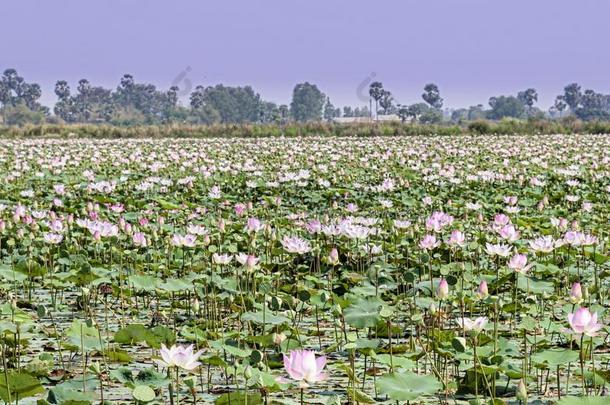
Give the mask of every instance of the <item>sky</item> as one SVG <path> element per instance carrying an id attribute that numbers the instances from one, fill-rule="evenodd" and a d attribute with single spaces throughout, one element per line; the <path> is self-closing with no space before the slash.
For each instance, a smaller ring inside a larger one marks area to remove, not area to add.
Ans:
<path id="1" fill-rule="evenodd" d="M 539 107 L 547 109 L 566 84 L 575 82 L 603 93 L 610 93 L 607 19 L 610 14 L 610 1 L 600 0 L 219 0 L 88 0 L 20 0 L 3 2 L 0 29 L 0 69 L 15 68 L 27 81 L 40 83 L 43 89 L 43 103 L 50 106 L 55 102 L 54 83 L 60 79 L 68 80 L 74 90 L 79 79 L 86 78 L 94 85 L 115 88 L 124 72 L 132 74 L 137 81 L 152 83 L 165 90 L 175 83 L 184 91 L 197 85 L 250 85 L 267 100 L 288 104 L 295 83 L 306 81 L 314 83 L 329 96 L 335 106 L 368 104 L 365 89 L 372 80 L 380 80 L 399 103 L 405 104 L 421 101 L 422 86 L 430 82 L 437 83 L 448 108 L 487 103 L 490 96 L 515 93 L 531 86 L 539 91 Z"/>

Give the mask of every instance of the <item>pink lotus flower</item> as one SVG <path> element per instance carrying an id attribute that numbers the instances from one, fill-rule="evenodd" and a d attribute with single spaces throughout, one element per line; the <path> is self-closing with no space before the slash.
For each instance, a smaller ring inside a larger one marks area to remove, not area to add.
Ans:
<path id="1" fill-rule="evenodd" d="M 314 351 L 304 350 L 294 350 L 290 352 L 289 356 L 284 355 L 283 357 L 285 369 L 292 379 L 299 381 L 300 388 L 307 388 L 312 383 L 323 381 L 327 378 L 327 374 L 323 372 L 323 370 L 326 364 L 326 357 L 324 356 L 316 357 Z"/>
<path id="2" fill-rule="evenodd" d="M 488 317 L 478 317 L 473 320 L 469 318 L 465 317 L 459 319 L 459 323 L 466 332 L 474 331 L 478 333 L 482 331 L 485 327 L 488 322 Z"/>
<path id="3" fill-rule="evenodd" d="M 512 224 L 507 224 L 500 228 L 498 232 L 501 237 L 506 240 L 510 242 L 513 242 L 519 239 L 520 234 L 515 228 Z"/>
<path id="4" fill-rule="evenodd" d="M 252 270 L 257 267 L 259 260 L 260 259 L 255 256 L 250 254 L 241 253 L 236 256 L 236 260 L 241 264 L 247 268 L 245 269 Z"/>
<path id="5" fill-rule="evenodd" d="M 440 299 L 446 299 L 449 295 L 449 287 L 447 281 L 443 277 L 440 282 L 437 288 L 436 293 L 437 297 Z"/>
<path id="6" fill-rule="evenodd" d="M 510 223 L 511 222 L 510 219 L 507 215 L 503 214 L 496 214 L 494 218 L 494 226 L 497 227 L 501 227 Z"/>
<path id="7" fill-rule="evenodd" d="M 587 308 L 581 307 L 573 313 L 568 314 L 568 321 L 572 330 L 574 334 L 582 335 L 583 334 L 592 337 L 596 336 L 597 332 L 604 326 L 597 322 L 597 313 L 591 314 Z"/>
<path id="8" fill-rule="evenodd" d="M 465 244 L 465 237 L 464 233 L 459 230 L 453 230 L 451 234 L 450 238 L 448 242 L 449 245 L 454 247 L 456 246 L 463 247 Z"/>
<path id="9" fill-rule="evenodd" d="M 327 259 L 328 263 L 334 266 L 338 264 L 339 264 L 339 256 L 338 251 L 336 248 L 332 248 L 331 252 L 329 254 Z"/>
<path id="10" fill-rule="evenodd" d="M 477 295 L 479 299 L 484 299 L 489 295 L 487 282 L 484 280 L 482 280 L 479 285 L 478 290 L 477 288 L 476 295 Z"/>
<path id="11" fill-rule="evenodd" d="M 529 241 L 530 248 L 536 252 L 548 253 L 552 252 L 555 248 L 560 246 L 562 244 L 558 242 L 560 241 L 556 241 L 550 236 L 543 236 L 545 237 L 540 237 L 532 241 Z"/>
<path id="12" fill-rule="evenodd" d="M 228 254 L 222 254 L 214 253 L 212 256 L 212 262 L 215 264 L 225 265 L 230 263 L 232 259 L 232 256 Z"/>
<path id="13" fill-rule="evenodd" d="M 524 254 L 515 254 L 510 260 L 508 264 L 508 267 L 513 270 L 519 273 L 525 273 L 533 266 L 527 264 L 527 256 Z"/>
<path id="14" fill-rule="evenodd" d="M 146 238 L 144 234 L 140 232 L 137 232 L 133 234 L 132 238 L 134 245 L 135 245 L 139 247 L 145 247 L 147 246 L 147 242 Z"/>
<path id="15" fill-rule="evenodd" d="M 203 354 L 203 350 L 193 353 L 194 346 L 192 344 L 186 347 L 178 345 L 173 345 L 169 350 L 163 343 L 161 346 L 160 352 L 162 360 L 157 359 L 156 362 L 163 367 L 178 367 L 190 371 L 198 367 L 201 363 L 196 360 Z"/>
<path id="16" fill-rule="evenodd" d="M 427 250 L 431 250 L 439 246 L 440 246 L 440 241 L 437 241 L 436 237 L 433 235 L 427 234 L 429 235 L 425 235 L 423 239 L 419 242 L 419 245 L 422 249 Z"/>
<path id="17" fill-rule="evenodd" d="M 263 225 L 261 221 L 257 218 L 251 217 L 252 218 L 248 218 L 247 222 L 246 229 L 249 232 L 256 232 L 260 231 L 263 227 Z"/>
<path id="18" fill-rule="evenodd" d="M 195 246 L 197 237 L 195 235 L 189 234 L 188 234 L 184 236 L 178 234 L 174 234 L 171 239 L 171 244 L 176 247 L 193 247 Z"/>
<path id="19" fill-rule="evenodd" d="M 486 251 L 490 256 L 494 256 L 507 257 L 510 255 L 512 248 L 509 246 L 501 244 L 494 244 L 486 243 Z"/>
<path id="20" fill-rule="evenodd" d="M 291 237 L 285 236 L 281 242 L 285 250 L 290 253 L 294 253 L 303 254 L 307 253 L 311 250 L 311 246 L 308 241 L 303 239 L 296 236 Z"/>
<path id="21" fill-rule="evenodd" d="M 236 205 L 235 203 L 234 210 L 236 215 L 239 216 L 243 215 L 246 210 L 246 205 L 242 203 L 237 203 Z"/>
<path id="22" fill-rule="evenodd" d="M 570 295 L 570 301 L 574 304 L 580 304 L 583 300 L 583 296 L 581 284 L 578 282 L 574 282 L 571 288 Z"/>

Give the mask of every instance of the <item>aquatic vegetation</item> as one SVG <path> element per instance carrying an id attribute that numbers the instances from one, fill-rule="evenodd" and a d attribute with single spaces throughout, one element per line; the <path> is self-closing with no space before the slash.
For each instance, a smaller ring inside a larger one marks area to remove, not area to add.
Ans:
<path id="1" fill-rule="evenodd" d="M 286 403 L 423 403 L 547 401 L 569 404 L 607 401 L 610 269 L 610 137 L 574 135 L 516 136 L 254 138 L 0 141 L 0 398 L 9 403 L 30 399 L 45 403 L 208 403 L 229 404 Z"/>

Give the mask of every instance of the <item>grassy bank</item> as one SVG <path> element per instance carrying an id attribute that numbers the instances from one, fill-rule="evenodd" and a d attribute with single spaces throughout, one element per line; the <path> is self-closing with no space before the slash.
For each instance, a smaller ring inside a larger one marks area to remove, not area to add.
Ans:
<path id="1" fill-rule="evenodd" d="M 586 122 L 570 119 L 552 121 L 546 120 L 529 120 L 475 121 L 458 124 L 413 124 L 396 122 L 343 124 L 318 122 L 312 123 L 289 123 L 284 125 L 264 124 L 184 125 L 180 124 L 141 126 L 120 126 L 85 124 L 59 125 L 55 124 L 29 125 L 20 127 L 0 126 L 0 137 L 6 138 L 25 137 L 94 138 L 144 138 L 183 137 L 203 138 L 210 137 L 274 137 L 285 136 L 289 137 L 315 135 L 320 136 L 363 136 L 439 135 L 444 136 L 474 134 L 530 134 L 534 135 L 579 133 L 586 134 L 597 134 L 610 133 L 610 122 Z"/>

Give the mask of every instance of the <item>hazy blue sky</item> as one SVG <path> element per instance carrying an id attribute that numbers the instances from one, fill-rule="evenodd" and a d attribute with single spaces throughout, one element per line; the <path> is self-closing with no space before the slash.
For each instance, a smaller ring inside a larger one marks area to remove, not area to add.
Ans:
<path id="1" fill-rule="evenodd" d="M 181 72 L 190 69 L 186 76 L 193 85 L 222 83 L 234 85 L 251 84 L 264 98 L 279 102 L 289 102 L 294 83 L 307 80 L 315 83 L 330 96 L 335 105 L 360 104 L 357 87 L 373 73 L 403 103 L 419 101 L 423 85 L 428 82 L 437 82 L 448 107 L 485 103 L 491 95 L 512 94 L 531 85 L 539 90 L 541 107 L 547 108 L 566 83 L 577 81 L 586 87 L 610 94 L 610 61 L 608 25 L 610 1 L 596 0 L 264 0 L 172 1 L 150 0 L 19 0 L 2 2 L 0 30 L 0 70 L 14 66 L 27 80 L 42 83 L 46 105 L 54 102 L 53 85 L 57 79 L 68 79 L 74 89 L 78 79 L 86 77 L 94 84 L 114 88 L 123 73 L 132 73 L 138 81 L 151 82 L 163 88 L 168 88 Z"/>

